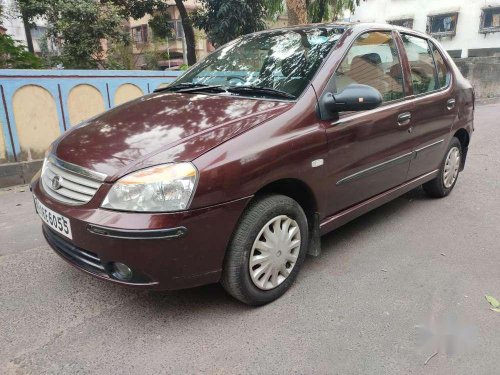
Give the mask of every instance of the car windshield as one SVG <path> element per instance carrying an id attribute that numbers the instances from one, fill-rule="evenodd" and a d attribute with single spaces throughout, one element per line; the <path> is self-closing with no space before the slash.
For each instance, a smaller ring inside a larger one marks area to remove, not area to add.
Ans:
<path id="1" fill-rule="evenodd" d="M 238 95 L 266 97 L 278 97 L 292 99 L 297 98 L 304 90 L 320 66 L 324 59 L 341 36 L 345 29 L 338 26 L 319 26 L 314 28 L 302 29 L 293 29 L 254 34 L 240 38 L 222 47 L 210 55 L 203 61 L 189 70 L 169 87 L 182 87 L 193 92 L 199 90 L 204 86 L 212 90 L 216 89 Z"/>

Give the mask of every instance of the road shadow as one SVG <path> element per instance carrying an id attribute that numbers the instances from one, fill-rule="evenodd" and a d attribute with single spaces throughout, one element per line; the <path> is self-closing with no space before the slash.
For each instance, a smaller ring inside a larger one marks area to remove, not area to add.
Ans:
<path id="1" fill-rule="evenodd" d="M 407 211 L 412 209 L 412 203 L 433 200 L 426 195 L 421 186 L 365 214 L 351 221 L 331 232 L 322 236 L 321 240 L 322 246 L 322 253 L 334 253 L 342 251 L 344 243 L 351 238 L 354 238 L 364 231 L 373 231 L 384 224 L 391 217 L 400 215 Z M 321 256 L 313 259 L 321 260 Z"/>
<path id="2" fill-rule="evenodd" d="M 426 201 L 431 199 L 425 193 L 422 188 L 417 188 L 396 199 L 348 223 L 334 231 L 322 237 L 322 251 L 329 254 L 342 251 L 344 242 L 350 238 L 357 236 L 360 232 L 368 230 L 375 231 L 382 221 L 392 216 L 401 215 L 403 212 L 412 208 L 412 203 L 417 201 Z M 167 309 L 173 306 L 179 306 L 192 312 L 199 312 L 212 309 L 216 306 L 229 311 L 242 311 L 255 309 L 243 304 L 230 297 L 218 283 L 209 285 L 185 290 L 162 292 L 147 292 L 144 296 L 139 298 L 138 303 L 144 303 L 139 299 L 143 298 L 158 305 L 158 307 Z M 317 258 L 308 258 L 305 263 L 304 272 L 308 271 L 307 264 L 311 262 L 321 262 L 321 256 Z"/>

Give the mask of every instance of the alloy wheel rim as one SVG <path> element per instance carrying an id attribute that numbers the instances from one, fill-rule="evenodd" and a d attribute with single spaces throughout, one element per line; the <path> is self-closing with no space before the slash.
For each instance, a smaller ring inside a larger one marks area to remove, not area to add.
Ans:
<path id="1" fill-rule="evenodd" d="M 456 180 L 459 172 L 460 162 L 461 159 L 460 154 L 458 147 L 452 147 L 448 153 L 446 159 L 443 176 L 443 182 L 444 186 L 448 189 L 448 188 L 452 187 Z"/>
<path id="2" fill-rule="evenodd" d="M 249 264 L 249 270 L 251 279 L 255 286 L 262 290 L 270 290 L 276 288 L 287 279 L 295 266 L 298 259 L 301 243 L 301 238 L 299 226 L 296 221 L 285 215 L 281 215 L 272 219 L 265 224 L 258 234 L 254 242 L 250 253 Z"/>

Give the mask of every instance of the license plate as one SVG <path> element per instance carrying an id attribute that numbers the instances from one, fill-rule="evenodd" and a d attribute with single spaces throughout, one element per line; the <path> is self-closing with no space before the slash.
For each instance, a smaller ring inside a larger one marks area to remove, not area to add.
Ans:
<path id="1" fill-rule="evenodd" d="M 44 205 L 34 196 L 34 200 L 35 206 L 36 211 L 40 217 L 50 228 L 68 238 L 72 240 L 72 235 L 70 223 L 69 219 L 51 210 Z"/>

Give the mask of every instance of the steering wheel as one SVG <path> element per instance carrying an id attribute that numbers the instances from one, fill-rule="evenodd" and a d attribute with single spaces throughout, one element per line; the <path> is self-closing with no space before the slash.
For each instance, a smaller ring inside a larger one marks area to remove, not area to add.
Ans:
<path id="1" fill-rule="evenodd" d="M 242 82 L 242 83 L 246 83 L 246 79 L 242 78 L 244 77 L 238 76 L 227 76 L 226 79 L 229 83 L 234 80 L 238 80 Z"/>

